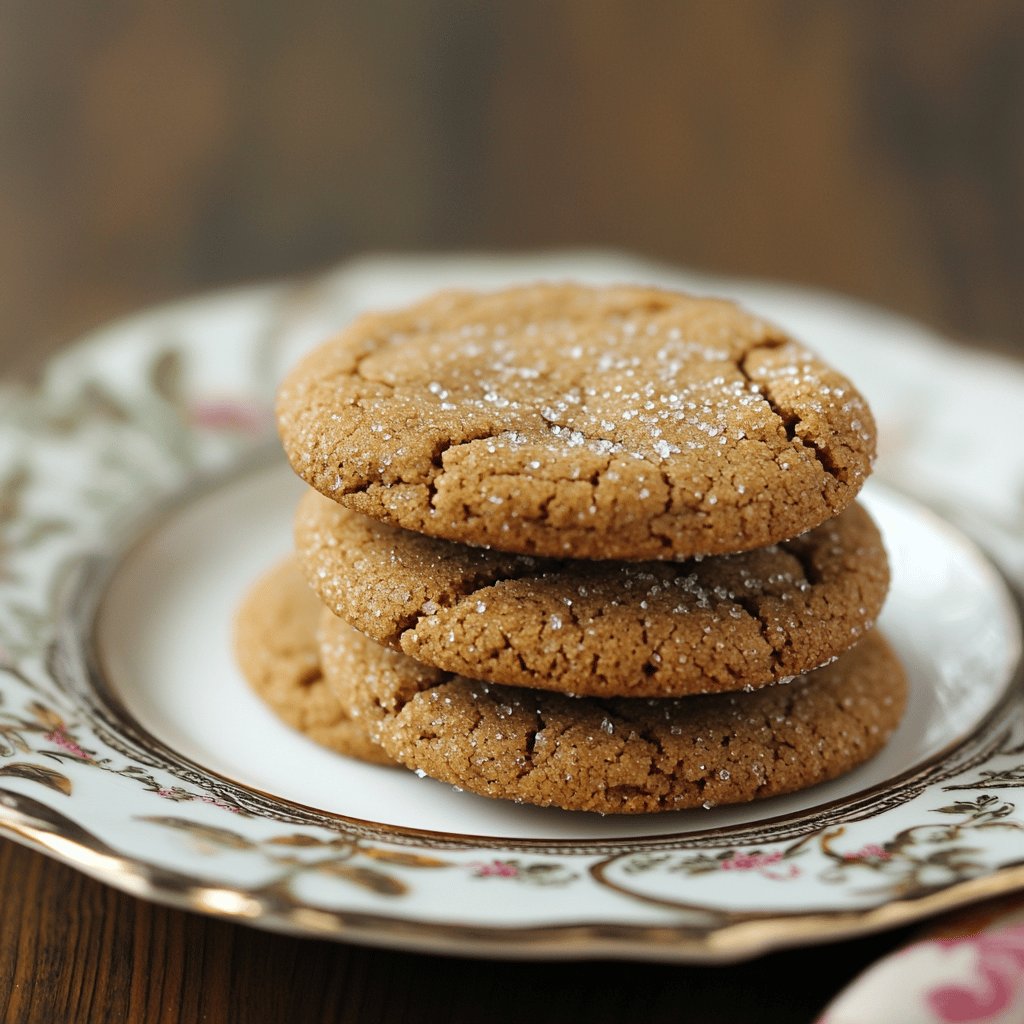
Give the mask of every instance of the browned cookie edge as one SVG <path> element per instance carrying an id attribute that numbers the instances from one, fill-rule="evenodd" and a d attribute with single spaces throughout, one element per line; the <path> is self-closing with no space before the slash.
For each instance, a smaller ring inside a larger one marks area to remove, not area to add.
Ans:
<path id="1" fill-rule="evenodd" d="M 321 612 L 320 604 L 291 557 L 274 566 L 250 586 L 234 616 L 233 647 L 236 661 L 251 688 L 280 719 L 319 744 L 347 756 L 376 763 L 393 763 L 380 747 L 369 739 L 365 729 L 348 717 L 321 672 L 316 631 Z"/>

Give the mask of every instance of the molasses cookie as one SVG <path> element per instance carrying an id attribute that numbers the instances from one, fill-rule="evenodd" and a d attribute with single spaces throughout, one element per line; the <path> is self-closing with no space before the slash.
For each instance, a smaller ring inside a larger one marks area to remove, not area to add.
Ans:
<path id="1" fill-rule="evenodd" d="M 346 755 L 377 763 L 391 763 L 380 747 L 369 739 L 364 730 L 346 715 L 334 694 L 325 683 L 320 669 L 316 631 L 322 607 L 290 558 L 269 571 L 252 586 L 235 615 L 234 648 L 237 662 L 251 687 L 281 719 L 319 744 Z"/>
<path id="2" fill-rule="evenodd" d="M 392 757 L 418 772 L 482 795 L 539 805 L 611 813 L 642 813 L 741 802 L 801 790 L 851 770 L 879 751 L 899 722 L 906 700 L 906 681 L 900 665 L 885 641 L 874 632 L 830 665 L 791 682 L 744 694 L 720 694 L 673 699 L 579 698 L 473 680 L 425 666 L 396 651 L 382 647 L 332 615 L 322 630 L 321 658 L 326 678 L 345 706 Z"/>
<path id="3" fill-rule="evenodd" d="M 752 688 L 817 667 L 851 646 L 872 624 L 884 601 L 889 581 L 887 560 L 879 532 L 865 510 L 855 503 L 834 519 L 795 539 L 753 551 L 683 562 L 559 561 L 465 546 L 412 533 L 354 513 L 311 491 L 300 501 L 295 524 L 297 556 L 309 582 L 332 611 L 377 641 L 428 664 L 475 678 L 590 696 L 661 697 Z"/>
<path id="4" fill-rule="evenodd" d="M 363 316 L 332 341 L 305 358 L 285 379 L 278 396 L 278 428 L 293 469 L 316 489 L 352 510 L 429 536 L 521 553 L 574 558 L 669 559 L 752 549 L 795 536 L 836 515 L 852 501 L 870 470 L 875 444 L 873 420 L 861 396 L 845 378 L 780 331 L 729 303 L 645 288 L 536 285 L 487 294 L 448 291 L 401 312 Z"/>

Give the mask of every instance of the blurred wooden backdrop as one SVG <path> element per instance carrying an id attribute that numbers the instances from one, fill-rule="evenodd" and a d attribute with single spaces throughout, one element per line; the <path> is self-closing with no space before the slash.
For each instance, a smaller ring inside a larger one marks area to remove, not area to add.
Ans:
<path id="1" fill-rule="evenodd" d="M 705 269 L 786 279 L 835 288 L 905 311 L 951 332 L 1024 348 L 1024 5 L 1018 0 L 722 0 L 517 0 L 500 4 L 458 0 L 369 0 L 340 4 L 301 2 L 145 3 L 0 0 L 0 373 L 29 371 L 49 350 L 97 323 L 153 301 L 224 283 L 309 270 L 359 251 L 545 247 L 586 244 L 619 247 Z"/>

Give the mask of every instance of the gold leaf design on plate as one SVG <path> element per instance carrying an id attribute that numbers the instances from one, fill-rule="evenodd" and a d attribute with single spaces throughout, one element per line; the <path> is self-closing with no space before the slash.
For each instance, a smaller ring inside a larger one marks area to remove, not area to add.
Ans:
<path id="1" fill-rule="evenodd" d="M 67 796 L 71 796 L 72 788 L 72 783 L 65 775 L 47 767 L 23 762 L 13 762 L 0 767 L 0 776 L 20 778 L 38 783 Z"/>
<path id="2" fill-rule="evenodd" d="M 12 521 L 20 513 L 22 497 L 30 478 L 29 468 L 22 463 L 15 466 L 13 470 L 0 481 L 0 523 Z"/>
<path id="3" fill-rule="evenodd" d="M 359 851 L 363 855 L 372 859 L 400 866 L 419 868 L 438 868 L 449 867 L 452 863 L 434 857 L 394 850 L 362 846 Z"/>
<path id="4" fill-rule="evenodd" d="M 88 381 L 83 388 L 81 394 L 82 404 L 80 410 L 73 410 L 66 419 L 55 421 L 53 425 L 59 430 L 63 429 L 70 432 L 78 428 L 86 415 L 110 422 L 130 423 L 133 417 L 131 411 L 123 400 L 112 389 L 95 381 Z"/>
<path id="5" fill-rule="evenodd" d="M 182 355 L 180 351 L 170 348 L 158 353 L 149 370 L 149 381 L 154 391 L 172 405 L 180 408 L 183 404 L 183 385 L 184 371 Z"/>
<path id="6" fill-rule="evenodd" d="M 404 895 L 409 891 L 408 886 L 399 879 L 373 868 L 353 865 L 347 861 L 329 860 L 309 865 L 311 869 L 335 877 L 340 878 L 381 895 L 398 897 Z"/>
<path id="7" fill-rule="evenodd" d="M 265 841 L 268 845 L 298 847 L 320 847 L 337 845 L 337 839 L 325 840 L 311 835 L 300 833 L 289 834 L 273 837 Z"/>
<path id="8" fill-rule="evenodd" d="M 202 843 L 212 844 L 218 847 L 239 850 L 248 850 L 256 848 L 258 844 L 233 831 L 200 823 L 187 819 L 171 816 L 141 816 L 140 820 L 185 832 L 192 838 Z"/>
<path id="9" fill-rule="evenodd" d="M 28 709 L 39 724 L 49 731 L 61 729 L 65 729 L 65 723 L 62 717 L 54 711 L 41 703 L 37 701 L 33 701 L 28 704 Z"/>
<path id="10" fill-rule="evenodd" d="M 26 754 L 30 753 L 31 749 L 22 736 L 17 727 L 4 723 L 0 723 L 0 757 L 12 757 L 16 751 Z"/>

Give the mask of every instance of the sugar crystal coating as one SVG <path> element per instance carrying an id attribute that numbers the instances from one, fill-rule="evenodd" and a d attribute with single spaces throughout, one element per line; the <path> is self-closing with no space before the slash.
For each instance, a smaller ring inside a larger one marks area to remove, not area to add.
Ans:
<path id="1" fill-rule="evenodd" d="M 725 301 L 698 299 L 656 289 L 538 285 L 489 294 L 447 292 L 397 313 L 365 316 L 300 363 L 284 381 L 278 396 L 278 428 L 294 470 L 321 492 L 351 509 L 431 536 L 549 557 L 663 559 L 750 549 L 791 537 L 826 520 L 850 503 L 868 474 L 874 451 L 874 424 L 865 402 L 848 381 L 786 335 Z"/>
<path id="2" fill-rule="evenodd" d="M 307 578 L 329 608 L 372 638 L 431 665 L 492 681 L 599 696 L 662 696 L 749 689 L 814 668 L 851 646 L 874 623 L 889 583 L 887 560 L 877 528 L 859 504 L 798 538 L 755 551 L 682 562 L 635 562 L 554 560 L 469 547 L 416 534 L 358 515 L 311 491 L 300 502 L 295 522 L 297 556 Z"/>
<path id="3" fill-rule="evenodd" d="M 876 631 L 829 666 L 798 678 L 786 686 L 768 686 L 751 694 L 724 694 L 648 700 L 581 698 L 473 680 L 423 665 L 398 652 L 380 646 L 326 611 L 321 636 L 321 658 L 326 678 L 350 714 L 358 714 L 371 735 L 392 757 L 416 771 L 477 794 L 539 805 L 611 813 L 642 813 L 742 802 L 800 790 L 835 777 L 862 763 L 880 750 L 898 724 L 906 701 L 906 680 L 896 657 Z"/>

